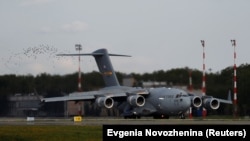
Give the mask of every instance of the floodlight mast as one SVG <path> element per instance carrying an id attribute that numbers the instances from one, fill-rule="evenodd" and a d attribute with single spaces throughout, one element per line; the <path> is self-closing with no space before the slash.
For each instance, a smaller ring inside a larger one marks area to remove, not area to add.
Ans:
<path id="1" fill-rule="evenodd" d="M 81 75 L 80 62 L 81 61 L 80 58 L 80 52 L 82 49 L 82 48 L 81 44 L 76 44 L 75 47 L 76 51 L 79 51 L 79 57 L 78 55 L 79 59 L 79 67 L 78 72 L 79 70 L 78 77 L 78 90 L 79 92 L 82 91 L 81 82 Z"/>
<path id="2" fill-rule="evenodd" d="M 205 68 L 205 41 L 203 40 L 201 40 L 201 42 L 203 49 L 203 69 L 202 84 L 202 95 L 205 96 L 206 94 L 206 83 Z M 203 118 L 205 118 L 207 113 L 207 111 L 203 106 L 202 113 Z"/>
<path id="3" fill-rule="evenodd" d="M 189 73 L 189 91 L 192 92 L 193 90 L 192 77 L 192 71 L 190 68 Z M 192 107 L 190 107 L 189 110 L 189 118 L 192 119 Z"/>
<path id="4" fill-rule="evenodd" d="M 234 107 L 234 116 L 236 119 L 238 111 L 237 108 L 237 78 L 236 73 L 237 75 L 236 70 L 237 72 L 236 59 L 236 40 L 234 39 L 231 40 L 232 45 L 234 48 L 234 56 L 233 54 L 234 58 L 234 68 L 233 66 L 234 72 L 233 80 L 234 82 L 234 89 L 233 87 L 234 91 L 233 101 Z"/>
<path id="5" fill-rule="evenodd" d="M 81 76 L 80 62 L 81 62 L 80 56 L 80 52 L 82 49 L 82 48 L 81 44 L 75 44 L 75 47 L 76 51 L 79 51 L 79 57 L 78 55 L 79 59 L 79 67 L 78 72 L 79 70 L 78 75 L 78 91 L 81 92 L 82 91 L 81 80 L 82 82 L 81 77 Z M 83 103 L 82 102 L 78 102 L 79 106 L 78 104 L 78 115 L 81 116 L 83 111 L 82 112 L 82 107 Z"/>

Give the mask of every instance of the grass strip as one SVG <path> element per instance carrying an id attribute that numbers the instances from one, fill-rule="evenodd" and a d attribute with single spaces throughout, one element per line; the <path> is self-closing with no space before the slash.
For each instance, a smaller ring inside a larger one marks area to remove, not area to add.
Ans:
<path id="1" fill-rule="evenodd" d="M 5 126 L 0 126 L 0 139 L 3 141 L 101 141 L 102 139 L 102 126 L 71 125 L 3 125 Z"/>

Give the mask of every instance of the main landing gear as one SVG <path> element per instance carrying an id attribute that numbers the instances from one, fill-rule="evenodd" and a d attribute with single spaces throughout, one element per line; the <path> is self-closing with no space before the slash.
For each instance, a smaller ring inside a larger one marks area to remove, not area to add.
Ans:
<path id="1" fill-rule="evenodd" d="M 131 115 L 129 116 L 124 116 L 124 119 L 140 119 L 141 117 L 142 116 L 135 115 Z"/>
<path id="2" fill-rule="evenodd" d="M 156 119 L 169 119 L 169 116 L 167 115 L 154 115 L 153 118 Z"/>

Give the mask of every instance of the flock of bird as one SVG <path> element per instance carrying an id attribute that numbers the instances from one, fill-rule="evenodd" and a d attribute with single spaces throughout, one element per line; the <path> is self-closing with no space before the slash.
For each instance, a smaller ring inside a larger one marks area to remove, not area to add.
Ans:
<path id="1" fill-rule="evenodd" d="M 23 48 L 21 52 L 16 53 L 12 52 L 8 54 L 10 54 L 10 56 L 4 57 L 2 57 L 1 62 L 3 67 L 8 68 L 9 73 L 17 73 L 21 70 L 20 67 L 26 67 L 24 66 L 28 64 L 26 63 L 41 63 L 45 61 L 46 61 L 46 66 L 52 65 L 52 66 L 54 69 L 57 62 L 58 64 L 58 61 L 65 61 L 65 59 L 77 59 L 74 57 L 62 57 L 56 56 L 56 54 L 67 53 L 71 53 L 68 51 L 58 51 L 60 50 L 52 46 L 42 44 L 42 45 L 32 47 L 24 48 Z M 4 69 L 5 71 L 7 70 L 5 69 Z M 77 61 L 72 61 L 75 62 Z"/>
<path id="2" fill-rule="evenodd" d="M 45 54 L 50 55 L 47 57 L 52 58 L 50 57 L 55 57 L 55 55 L 58 51 L 58 49 L 54 47 L 51 47 L 47 45 L 39 45 L 39 47 L 30 47 L 26 49 L 23 49 L 23 53 L 26 57 L 36 59 L 38 55 Z"/>

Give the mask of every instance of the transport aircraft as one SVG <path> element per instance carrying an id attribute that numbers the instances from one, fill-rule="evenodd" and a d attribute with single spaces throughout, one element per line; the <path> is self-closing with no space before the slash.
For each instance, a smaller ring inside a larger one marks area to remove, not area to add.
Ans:
<path id="1" fill-rule="evenodd" d="M 120 85 L 114 70 L 109 56 L 118 56 L 131 57 L 127 55 L 112 54 L 108 53 L 107 49 L 103 48 L 95 51 L 91 53 L 85 54 L 58 54 L 58 56 L 93 56 L 97 64 L 99 71 L 103 78 L 105 83 L 105 87 L 100 89 L 96 91 L 78 92 L 72 92 L 66 96 L 58 97 L 42 98 L 41 101 L 44 102 L 69 101 L 91 101 L 100 107 L 110 108 L 117 107 L 120 111 L 121 115 L 125 118 L 139 118 L 143 117 L 164 118 L 168 118 L 171 116 L 178 116 L 183 120 L 188 110 L 192 107 L 198 108 L 202 106 L 207 109 L 211 109 L 215 110 L 219 108 L 221 102 L 226 103 L 232 103 L 231 101 L 215 98 L 211 96 L 201 96 L 189 93 L 181 89 L 175 88 L 162 87 L 150 88 L 134 87 L 122 86 Z"/>

